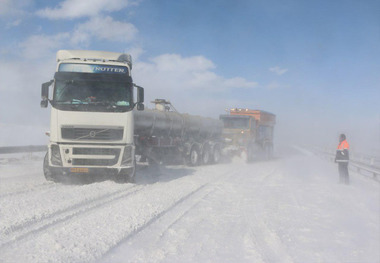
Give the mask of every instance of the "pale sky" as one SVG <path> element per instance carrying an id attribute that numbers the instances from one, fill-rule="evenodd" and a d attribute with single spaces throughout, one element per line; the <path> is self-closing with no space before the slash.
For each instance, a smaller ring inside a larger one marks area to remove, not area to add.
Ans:
<path id="1" fill-rule="evenodd" d="M 52 79 L 55 68 L 55 55 L 58 49 L 84 49 L 131 53 L 134 61 L 132 73 L 135 83 L 145 88 L 147 107 L 154 98 L 168 98 L 179 111 L 217 118 L 226 108 L 241 107 L 266 110 L 276 114 L 278 123 L 276 131 L 277 142 L 296 141 L 321 145 L 329 145 L 336 142 L 338 134 L 344 131 L 358 148 L 380 148 L 380 1 L 323 0 L 319 1 L 284 0 L 189 0 L 185 1 L 153 0 L 81 0 L 45 1 L 23 0 L 0 0 L 0 146 L 11 145 L 40 144 L 47 143 L 43 132 L 49 129 L 49 109 L 39 108 L 41 83 Z"/>

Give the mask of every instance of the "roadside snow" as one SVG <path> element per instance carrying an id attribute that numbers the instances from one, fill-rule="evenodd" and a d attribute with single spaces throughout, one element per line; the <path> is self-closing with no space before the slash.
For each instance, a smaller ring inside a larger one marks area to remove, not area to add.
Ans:
<path id="1" fill-rule="evenodd" d="M 319 159 L 312 154 L 299 152 L 290 156 L 283 156 L 271 161 L 246 164 L 238 160 L 231 163 L 192 168 L 177 166 L 139 169 L 137 184 L 119 184 L 108 180 L 85 184 L 55 184 L 44 181 L 41 168 L 41 160 L 25 161 L 18 164 L 0 164 L 0 262 L 211 262 L 380 262 L 380 187 L 378 183 L 351 172 L 351 186 L 338 184 L 337 166 Z"/>

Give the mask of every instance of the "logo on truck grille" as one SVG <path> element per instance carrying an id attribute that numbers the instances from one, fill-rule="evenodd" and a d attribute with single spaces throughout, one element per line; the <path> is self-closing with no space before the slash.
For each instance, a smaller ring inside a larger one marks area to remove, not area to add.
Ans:
<path id="1" fill-rule="evenodd" d="M 124 131 L 122 127 L 96 127 L 98 128 L 90 127 L 79 127 L 67 126 L 63 126 L 61 129 L 62 138 L 65 139 L 80 141 L 90 140 L 105 141 L 114 141 L 123 139 L 123 131 Z"/>

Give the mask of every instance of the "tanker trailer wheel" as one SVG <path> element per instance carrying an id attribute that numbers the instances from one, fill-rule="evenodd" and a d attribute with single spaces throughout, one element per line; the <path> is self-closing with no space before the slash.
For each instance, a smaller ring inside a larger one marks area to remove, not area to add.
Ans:
<path id="1" fill-rule="evenodd" d="M 205 146 L 202 153 L 202 162 L 205 166 L 206 165 L 210 163 L 210 147 L 206 146 Z"/>
<path id="2" fill-rule="evenodd" d="M 50 168 L 49 163 L 48 156 L 48 152 L 47 152 L 44 158 L 43 165 L 43 170 L 45 178 L 48 181 L 58 182 L 58 181 L 57 177 L 53 174 Z"/>
<path id="3" fill-rule="evenodd" d="M 219 146 L 215 147 L 212 155 L 212 162 L 215 163 L 215 164 L 220 162 L 221 156 L 221 152 L 219 147 L 217 147 Z"/>
<path id="4" fill-rule="evenodd" d="M 188 158 L 188 165 L 191 166 L 197 166 L 199 163 L 199 158 L 200 156 L 198 148 L 195 146 L 194 145 L 191 149 L 190 154 Z"/>

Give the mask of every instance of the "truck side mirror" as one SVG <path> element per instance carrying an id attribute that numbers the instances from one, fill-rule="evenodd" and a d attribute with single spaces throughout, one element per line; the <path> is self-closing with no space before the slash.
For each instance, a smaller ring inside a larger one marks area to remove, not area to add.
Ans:
<path id="1" fill-rule="evenodd" d="M 145 107 L 144 108 L 144 104 L 140 103 L 138 103 L 137 106 L 137 110 L 139 111 L 143 111 Z"/>
<path id="2" fill-rule="evenodd" d="M 134 85 L 137 89 L 137 99 L 136 103 L 137 107 L 137 110 L 141 111 L 144 110 L 144 103 L 143 105 L 144 99 L 144 88 L 141 87 L 136 85 L 135 83 Z"/>
<path id="3" fill-rule="evenodd" d="M 48 105 L 49 98 L 48 100 L 49 94 L 49 87 L 53 82 L 53 80 L 49 80 L 51 81 L 42 84 L 41 91 L 41 100 L 42 98 L 40 105 L 42 108 L 46 108 Z"/>
<path id="4" fill-rule="evenodd" d="M 144 89 L 141 87 L 136 85 L 137 91 L 137 103 L 143 103 L 144 101 Z"/>
<path id="5" fill-rule="evenodd" d="M 48 104 L 48 100 L 42 100 L 40 103 L 41 108 L 47 108 Z"/>

